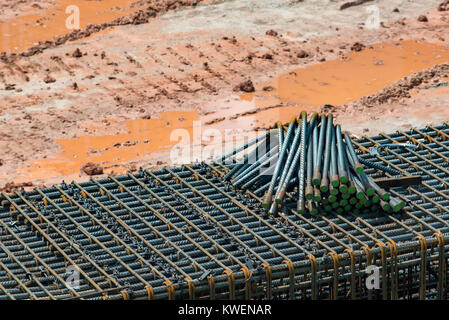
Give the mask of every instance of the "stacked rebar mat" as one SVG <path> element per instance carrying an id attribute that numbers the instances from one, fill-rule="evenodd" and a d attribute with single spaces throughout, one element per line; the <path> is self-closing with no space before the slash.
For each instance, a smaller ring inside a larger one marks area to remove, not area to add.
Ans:
<path id="1" fill-rule="evenodd" d="M 315 112 L 308 121 L 305 110 L 298 119 L 292 118 L 289 124 L 285 126 L 281 123 L 277 123 L 277 129 L 250 141 L 224 156 L 219 160 L 224 161 L 241 152 L 247 151 L 246 156 L 224 177 L 236 187 L 253 189 L 256 195 L 264 194 L 263 205 L 271 214 L 275 214 L 283 203 L 286 192 L 293 189 L 297 199 L 297 212 L 303 214 L 307 212 L 313 215 L 320 213 L 335 212 L 339 214 L 346 212 L 354 213 L 384 211 L 390 213 L 399 211 L 405 207 L 405 202 L 393 197 L 386 191 L 378 186 L 364 171 L 349 136 L 342 133 L 340 125 L 334 125 L 332 115 L 319 115 Z"/>
<path id="2" fill-rule="evenodd" d="M 404 176 L 421 176 L 422 183 L 406 186 L 397 183 L 388 189 L 390 194 L 408 203 L 402 211 L 388 214 L 382 211 L 363 214 L 304 215 L 297 213 L 294 192 L 287 192 L 281 212 L 276 216 L 268 216 L 262 205 L 263 200 L 252 192 L 233 187 L 223 179 L 236 164 L 202 163 L 152 171 L 144 170 L 115 177 L 105 177 L 84 182 L 64 183 L 47 188 L 9 193 L 0 192 L 0 300 L 33 299 L 210 299 L 448 299 L 449 219 L 449 123 L 360 138 L 352 141 L 366 174 L 377 181 Z M 379 269 L 379 289 L 366 287 L 367 269 L 370 265 Z M 79 284 L 73 281 L 73 266 L 79 271 Z"/>

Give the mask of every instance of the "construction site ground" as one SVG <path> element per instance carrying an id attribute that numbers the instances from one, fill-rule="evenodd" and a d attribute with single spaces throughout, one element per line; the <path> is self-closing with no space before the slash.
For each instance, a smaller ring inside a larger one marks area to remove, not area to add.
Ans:
<path id="1" fill-rule="evenodd" d="M 302 110 L 331 112 L 346 132 L 358 137 L 446 122 L 449 118 L 449 12 L 437 9 L 442 0 L 411 1 L 399 0 L 376 0 L 342 10 L 340 6 L 347 1 L 232 0 L 218 1 L 184 0 L 97 1 L 65 0 L 28 1 L 10 0 L 0 5 L 1 50 L 0 61 L 0 189 L 8 192 L 25 185 L 25 189 L 72 180 L 85 181 L 90 177 L 82 167 L 89 163 L 102 168 L 102 176 L 122 174 L 128 170 L 135 171 L 141 166 L 152 169 L 171 165 L 170 150 L 177 142 L 170 139 L 171 133 L 180 127 L 192 133 L 193 121 L 201 121 L 203 129 L 243 129 L 249 133 L 272 126 L 275 121 L 287 121 Z M 65 29 L 66 9 L 70 4 L 80 7 L 81 32 Z M 367 21 L 376 9 L 380 18 L 380 27 L 371 28 Z"/>

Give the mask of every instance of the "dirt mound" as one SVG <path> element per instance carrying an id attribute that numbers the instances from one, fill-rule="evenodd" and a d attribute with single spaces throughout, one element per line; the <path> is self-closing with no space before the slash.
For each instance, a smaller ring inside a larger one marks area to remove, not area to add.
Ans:
<path id="1" fill-rule="evenodd" d="M 298 50 L 297 57 L 300 58 L 304 58 L 309 57 L 309 55 L 306 51 L 302 50 L 300 50 L 299 52 Z"/>
<path id="2" fill-rule="evenodd" d="M 82 57 L 82 53 L 78 47 L 72 54 L 72 57 L 78 58 Z"/>
<path id="3" fill-rule="evenodd" d="M 18 190 L 23 187 L 29 187 L 33 186 L 33 184 L 32 182 L 28 182 L 20 183 L 16 184 L 15 182 L 7 182 L 3 188 L 0 187 L 0 191 L 2 191 L 8 193 L 12 193 Z"/>
<path id="4" fill-rule="evenodd" d="M 365 45 L 359 42 L 355 42 L 351 47 L 351 50 L 357 52 L 362 51 L 365 47 Z"/>
<path id="5" fill-rule="evenodd" d="M 436 78 L 440 78 L 449 75 L 449 63 L 444 63 L 422 71 L 415 73 L 400 80 L 384 88 L 376 94 L 368 96 L 363 97 L 360 101 L 362 104 L 370 106 L 396 100 L 400 98 L 410 98 L 410 90 L 417 87 L 426 81 Z"/>
<path id="6" fill-rule="evenodd" d="M 438 7 L 438 11 L 449 11 L 449 0 L 445 0 L 445 1 L 441 3 Z"/>
<path id="7" fill-rule="evenodd" d="M 254 92 L 255 90 L 253 83 L 251 80 L 248 80 L 241 83 L 234 88 L 234 91 L 241 91 L 249 93 L 250 92 Z"/>
<path id="8" fill-rule="evenodd" d="M 97 164 L 90 162 L 89 162 L 85 164 L 81 169 L 83 172 L 90 176 L 103 174 L 103 168 Z"/>
<path id="9" fill-rule="evenodd" d="M 428 22 L 428 20 L 427 16 L 423 15 L 420 15 L 417 20 L 420 22 Z"/>

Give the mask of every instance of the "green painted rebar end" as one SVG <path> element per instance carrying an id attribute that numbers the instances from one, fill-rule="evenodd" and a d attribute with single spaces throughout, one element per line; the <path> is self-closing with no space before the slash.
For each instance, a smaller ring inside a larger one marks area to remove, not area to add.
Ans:
<path id="1" fill-rule="evenodd" d="M 348 191 L 349 194 L 353 194 L 356 193 L 356 188 L 353 186 L 349 186 Z"/>
<path id="2" fill-rule="evenodd" d="M 325 211 L 329 212 L 330 210 L 331 212 L 332 208 L 330 205 L 326 205 L 325 207 Z"/>
<path id="3" fill-rule="evenodd" d="M 317 215 L 318 214 L 318 210 L 316 209 L 314 209 L 311 211 L 311 215 Z"/>
<path id="4" fill-rule="evenodd" d="M 345 211 L 348 212 L 351 210 L 352 206 L 349 204 L 347 204 L 344 208 Z"/>
<path id="5" fill-rule="evenodd" d="M 312 181 L 313 185 L 318 186 L 320 185 L 320 179 L 313 179 Z"/>
<path id="6" fill-rule="evenodd" d="M 365 198 L 365 196 L 363 192 L 358 192 L 356 196 L 357 198 L 361 200 L 361 199 Z"/>
<path id="7" fill-rule="evenodd" d="M 331 195 L 336 195 L 334 196 L 338 195 L 339 191 L 337 190 L 339 189 L 331 188 L 329 191 Z"/>
<path id="8" fill-rule="evenodd" d="M 336 208 L 338 209 L 336 210 L 338 214 L 342 214 L 344 210 L 343 208 L 339 207 L 340 208 Z"/>
<path id="9" fill-rule="evenodd" d="M 330 195 L 328 198 L 330 203 L 336 202 L 337 198 L 335 195 Z"/>
<path id="10" fill-rule="evenodd" d="M 350 198 L 350 194 L 348 193 L 342 193 L 341 196 L 343 199 L 349 199 Z"/>
<path id="11" fill-rule="evenodd" d="M 366 190 L 367 195 L 370 196 L 370 197 L 374 195 L 375 191 L 373 188 L 368 188 L 368 190 Z"/>
<path id="12" fill-rule="evenodd" d="M 299 208 L 298 213 L 302 215 L 305 214 L 305 210 L 301 209 L 300 210 Z"/>
<path id="13" fill-rule="evenodd" d="M 306 194 L 306 196 L 305 196 L 307 200 L 312 200 L 313 198 L 313 194 L 309 193 L 311 194 Z"/>
<path id="14" fill-rule="evenodd" d="M 325 185 L 321 185 L 320 187 L 320 191 L 323 192 L 328 192 L 328 187 Z"/>
<path id="15" fill-rule="evenodd" d="M 380 197 L 378 195 L 374 195 L 372 198 L 372 202 L 374 203 L 378 203 L 380 201 Z"/>
<path id="16" fill-rule="evenodd" d="M 344 184 L 345 184 L 349 181 L 347 177 L 345 176 L 340 176 L 340 182 Z"/>
<path id="17" fill-rule="evenodd" d="M 322 204 L 327 205 L 329 202 L 330 201 L 326 198 L 322 198 L 321 200 Z"/>
<path id="18" fill-rule="evenodd" d="M 349 199 L 349 203 L 352 205 L 355 205 L 357 203 L 357 199 L 353 197 Z"/>
<path id="19" fill-rule="evenodd" d="M 383 210 L 387 211 L 391 210 L 391 206 L 387 203 L 383 205 L 382 208 Z"/>
<path id="20" fill-rule="evenodd" d="M 343 207 L 348 204 L 348 201 L 346 199 L 341 199 L 343 200 L 340 200 L 339 204 L 341 204 L 339 205 Z"/>
<path id="21" fill-rule="evenodd" d="M 364 196 L 360 199 L 359 198 L 360 201 L 359 202 L 363 205 L 369 200 Z"/>
<path id="22" fill-rule="evenodd" d="M 357 209 L 361 209 L 363 207 L 363 203 L 359 202 L 358 201 L 355 205 L 355 206 Z"/>
<path id="23" fill-rule="evenodd" d="M 334 208 L 334 209 L 338 207 L 339 205 L 339 203 L 338 202 L 334 202 L 333 204 L 332 202 L 332 208 Z"/>
<path id="24" fill-rule="evenodd" d="M 382 195 L 382 199 L 385 201 L 387 201 L 391 198 L 390 197 L 389 193 L 385 193 Z"/>
<path id="25" fill-rule="evenodd" d="M 343 193 L 347 193 L 348 191 L 348 187 L 346 185 L 342 184 L 341 184 L 339 188 L 340 192 Z"/>
<path id="26" fill-rule="evenodd" d="M 362 166 L 359 164 L 357 165 L 355 165 L 355 168 L 358 175 L 363 174 L 364 170 Z"/>
<path id="27" fill-rule="evenodd" d="M 336 187 L 335 188 L 339 186 L 340 182 L 337 178 L 336 180 L 331 181 L 332 186 Z"/>
<path id="28" fill-rule="evenodd" d="M 320 202 L 322 200 L 320 196 L 314 196 L 313 199 L 315 202 Z"/>
<path id="29" fill-rule="evenodd" d="M 354 208 L 352 212 L 357 215 L 360 213 L 360 210 L 356 208 L 355 209 Z"/>

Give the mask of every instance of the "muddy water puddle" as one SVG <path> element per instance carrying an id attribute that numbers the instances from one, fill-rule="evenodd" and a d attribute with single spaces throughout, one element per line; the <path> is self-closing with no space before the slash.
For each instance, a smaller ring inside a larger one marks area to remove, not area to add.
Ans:
<path id="1" fill-rule="evenodd" d="M 281 76 L 272 81 L 261 86 L 272 86 L 274 90 L 267 93 L 258 93 L 260 95 L 278 99 L 278 103 L 295 103 L 299 105 L 320 106 L 325 104 L 340 105 L 359 100 L 363 96 L 370 95 L 406 76 L 441 63 L 449 61 L 449 47 L 424 42 L 420 43 L 415 41 L 402 41 L 402 42 L 378 44 L 359 52 L 353 52 L 346 55 L 342 59 L 329 61 L 304 68 L 297 69 Z M 255 108 L 264 103 L 262 99 L 254 97 Z"/>
<path id="2" fill-rule="evenodd" d="M 449 61 L 449 48 L 431 43 L 412 41 L 403 41 L 399 42 L 377 44 L 358 52 L 352 52 L 337 60 L 333 60 L 297 69 L 281 75 L 270 82 L 257 84 L 257 88 L 272 87 L 271 91 L 258 90 L 254 93 L 245 93 L 240 96 L 240 103 L 233 101 L 225 112 L 227 114 L 240 114 L 239 118 L 228 117 L 215 125 L 222 127 L 231 127 L 235 126 L 251 129 L 270 126 L 276 121 L 288 121 L 292 116 L 297 115 L 303 110 L 310 111 L 318 111 L 323 104 L 340 105 L 356 101 L 364 96 L 373 94 L 404 77 L 441 63 Z"/>
<path id="3" fill-rule="evenodd" d="M 72 31 L 66 27 L 66 21 L 71 15 L 73 11 L 66 12 L 66 8 L 70 6 L 76 6 L 79 8 L 80 26 L 81 30 L 89 24 L 99 24 L 111 21 L 119 17 L 124 16 L 140 8 L 136 7 L 131 9 L 127 7 L 136 0 L 117 0 L 97 1 L 75 0 L 57 0 L 55 5 L 42 12 L 30 9 L 23 15 L 19 17 L 0 22 L 1 41 L 0 42 L 0 52 L 21 52 L 35 45 L 40 41 L 52 40 L 55 36 L 67 34 Z"/>
<path id="4" fill-rule="evenodd" d="M 166 150 L 179 141 L 170 141 L 171 132 L 177 129 L 183 129 L 191 135 L 193 122 L 199 118 L 195 112 L 165 112 L 157 119 L 140 119 L 123 121 L 122 125 L 126 128 L 126 133 L 97 136 L 83 136 L 73 139 L 64 139 L 57 142 L 63 152 L 48 158 L 28 161 L 18 175 L 17 182 L 35 180 L 79 173 L 84 164 L 91 162 L 101 165 L 106 173 L 119 173 L 128 170 L 122 164 L 133 161 L 140 160 L 155 152 Z"/>

